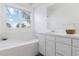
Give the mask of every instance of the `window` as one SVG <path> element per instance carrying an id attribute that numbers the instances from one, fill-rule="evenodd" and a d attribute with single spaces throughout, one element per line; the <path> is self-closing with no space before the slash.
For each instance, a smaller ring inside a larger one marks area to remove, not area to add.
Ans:
<path id="1" fill-rule="evenodd" d="M 7 27 L 12 28 L 30 28 L 31 26 L 32 13 L 31 12 L 22 10 L 17 8 L 7 7 L 6 8 L 5 12 L 6 18 L 7 16 L 6 23 Z"/>

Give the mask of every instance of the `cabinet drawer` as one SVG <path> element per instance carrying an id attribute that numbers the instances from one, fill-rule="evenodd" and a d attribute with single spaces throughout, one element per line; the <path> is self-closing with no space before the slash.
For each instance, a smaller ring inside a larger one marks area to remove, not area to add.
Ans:
<path id="1" fill-rule="evenodd" d="M 57 52 L 63 55 L 64 56 L 71 56 L 71 46 L 65 45 L 60 43 L 56 43 L 56 52 Z"/>
<path id="2" fill-rule="evenodd" d="M 73 46 L 75 47 L 79 47 L 79 40 L 73 39 Z"/>
<path id="3" fill-rule="evenodd" d="M 56 37 L 56 42 L 59 42 L 71 45 L 71 39 L 70 38 L 60 37 Z"/>

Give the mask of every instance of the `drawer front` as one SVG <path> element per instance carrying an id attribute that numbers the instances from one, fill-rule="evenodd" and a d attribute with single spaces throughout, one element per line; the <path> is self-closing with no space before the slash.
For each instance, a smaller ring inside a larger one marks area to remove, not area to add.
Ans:
<path id="1" fill-rule="evenodd" d="M 56 43 L 56 52 L 57 52 L 63 55 L 64 56 L 71 56 L 71 46 L 65 45 L 60 43 Z"/>
<path id="2" fill-rule="evenodd" d="M 56 37 L 56 42 L 59 42 L 71 45 L 71 39 L 70 38 L 60 37 Z"/>
<path id="3" fill-rule="evenodd" d="M 73 46 L 75 47 L 79 47 L 79 40 L 73 39 Z"/>

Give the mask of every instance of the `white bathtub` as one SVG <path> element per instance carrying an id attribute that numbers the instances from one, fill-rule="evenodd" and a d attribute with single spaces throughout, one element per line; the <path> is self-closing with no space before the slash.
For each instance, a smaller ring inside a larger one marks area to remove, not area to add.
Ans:
<path id="1" fill-rule="evenodd" d="M 9 35 L 10 37 L 8 37 L 8 40 L 5 41 L 2 41 L 0 42 L 0 56 L 33 56 L 36 55 L 38 53 L 38 40 L 37 39 L 28 39 L 24 37 L 21 37 L 24 36 L 23 34 L 21 36 L 15 35 L 14 34 L 11 34 Z M 14 35 L 13 38 L 10 35 Z M 18 36 L 17 38 L 15 37 L 14 36 Z M 18 37 L 20 37 L 18 38 Z M 19 33 L 20 34 L 20 33 Z"/>

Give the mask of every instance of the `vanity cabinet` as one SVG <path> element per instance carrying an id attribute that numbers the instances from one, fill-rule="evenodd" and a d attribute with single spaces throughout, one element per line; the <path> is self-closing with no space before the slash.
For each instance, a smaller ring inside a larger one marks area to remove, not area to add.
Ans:
<path id="1" fill-rule="evenodd" d="M 71 56 L 71 39 L 64 37 L 63 37 L 59 36 L 61 37 L 57 36 L 56 39 L 56 55 L 67 56 Z"/>
<path id="2" fill-rule="evenodd" d="M 79 39 L 77 38 L 73 38 L 65 37 L 59 36 L 61 37 L 57 36 L 56 37 L 56 56 L 79 56 Z"/>
<path id="3" fill-rule="evenodd" d="M 78 39 L 74 38 L 67 37 L 55 35 L 41 34 L 40 34 L 38 35 L 39 43 L 39 52 L 42 54 L 46 56 L 79 56 L 79 39 L 77 38 Z"/>
<path id="4" fill-rule="evenodd" d="M 55 37 L 53 36 L 48 36 L 50 35 L 46 36 L 46 56 L 55 56 Z"/>

